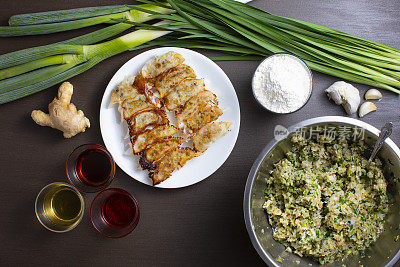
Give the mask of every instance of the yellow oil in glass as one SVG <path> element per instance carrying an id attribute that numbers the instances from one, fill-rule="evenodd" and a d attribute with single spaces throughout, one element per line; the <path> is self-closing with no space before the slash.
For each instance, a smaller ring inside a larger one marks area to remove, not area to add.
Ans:
<path id="1" fill-rule="evenodd" d="M 54 188 L 47 193 L 44 198 L 43 204 L 43 208 L 44 214 L 52 223 L 65 230 L 72 228 L 79 222 L 80 216 L 83 211 L 82 209 L 83 205 L 82 204 L 81 199 L 76 192 L 72 189 L 66 186 L 61 185 Z"/>

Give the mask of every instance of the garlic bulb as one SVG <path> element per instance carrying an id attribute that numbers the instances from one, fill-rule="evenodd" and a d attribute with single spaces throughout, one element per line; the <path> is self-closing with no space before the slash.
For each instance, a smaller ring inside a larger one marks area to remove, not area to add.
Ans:
<path id="1" fill-rule="evenodd" d="M 365 99 L 368 100 L 378 100 L 382 99 L 382 95 L 380 91 L 376 89 L 369 89 L 365 94 Z"/>
<path id="2" fill-rule="evenodd" d="M 359 106 L 361 100 L 358 89 L 351 85 L 343 81 L 338 81 L 333 84 L 328 88 L 325 91 L 328 95 L 329 98 L 333 100 L 336 104 L 341 105 L 343 106 L 348 114 L 352 114 L 356 112 Z"/>
<path id="3" fill-rule="evenodd" d="M 360 106 L 359 111 L 359 116 L 360 118 L 364 116 L 369 113 L 377 110 L 377 106 L 374 103 L 370 102 L 365 102 Z"/>

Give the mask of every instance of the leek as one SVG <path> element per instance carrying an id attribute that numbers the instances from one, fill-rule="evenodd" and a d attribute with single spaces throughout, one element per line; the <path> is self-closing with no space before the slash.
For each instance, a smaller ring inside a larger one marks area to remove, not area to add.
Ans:
<path id="1" fill-rule="evenodd" d="M 132 27 L 132 25 L 115 21 L 110 21 L 115 24 L 102 29 L 68 40 L 54 44 L 31 48 L 9 53 L 0 56 L 0 104 L 8 102 L 42 90 L 61 82 L 85 71 L 111 56 L 121 53 L 127 50 L 169 33 L 171 31 L 153 31 L 141 29 L 103 43 L 97 43 L 116 35 Z M 170 9 L 148 4 L 139 6 L 140 10 L 134 9 L 130 9 L 130 14 L 129 21 L 143 22 L 148 20 L 153 19 L 147 12 L 155 12 L 158 14 L 168 14 L 174 11 Z M 23 24 L 22 20 L 18 22 Z"/>
<path id="2" fill-rule="evenodd" d="M 22 15 L 18 16 L 14 16 L 10 18 L 10 26 L 0 26 L 0 37 L 4 37 L 30 35 L 36 35 L 53 33 L 67 31 L 87 27 L 104 23 L 115 23 L 115 20 L 120 19 L 137 22 L 143 22 L 148 20 L 149 16 L 146 12 L 156 12 L 169 13 L 173 10 L 158 6 L 146 4 L 139 6 L 140 10 L 135 9 L 131 9 L 126 6 L 120 7 L 107 7 L 100 10 L 103 12 L 92 12 L 90 11 L 96 8 L 75 9 L 68 12 L 64 11 L 58 11 L 28 14 L 26 14 L 24 18 Z M 117 10 L 127 10 L 123 12 L 115 13 L 113 12 Z M 36 22 L 32 23 L 35 19 L 37 18 Z M 99 14 L 103 14 L 105 15 L 96 16 Z M 69 15 L 71 19 L 67 19 Z"/>
<path id="3" fill-rule="evenodd" d="M 0 104 L 6 103 L 37 92 L 64 81 L 89 69 L 104 60 L 114 55 L 118 54 L 169 33 L 169 31 L 154 31 L 141 29 L 104 43 L 92 45 L 68 45 L 62 44 L 56 45 L 57 49 L 49 50 L 45 53 L 37 53 L 41 58 L 38 62 L 48 60 L 50 56 L 54 58 L 54 54 L 63 53 L 63 57 L 70 57 L 70 60 L 63 64 L 39 69 L 26 74 L 13 77 L 0 81 Z M 24 65 L 17 65 L 16 61 L 7 60 L 8 64 L 15 69 Z M 20 57 L 24 60 L 31 57 L 30 53 L 28 57 Z M 72 50 L 76 53 L 70 54 Z M 10 59 L 8 56 L 3 58 Z M 1 55 L 0 62 L 2 61 Z"/>
<path id="4" fill-rule="evenodd" d="M 105 43 L 90 46 L 86 45 L 96 43 L 120 33 L 133 26 L 123 23 L 119 23 L 88 34 L 55 44 L 17 51 L 4 55 L 0 56 L 0 104 L 13 100 L 22 96 L 18 92 L 24 88 L 28 91 L 30 87 L 35 88 L 33 92 L 45 89 L 56 81 L 60 82 L 59 78 L 66 77 L 65 79 L 75 76 L 81 71 L 88 69 L 106 58 L 122 52 L 137 45 L 168 33 L 169 32 L 161 31 L 156 32 L 152 31 L 140 30 Z M 143 11 L 131 10 L 129 14 L 129 21 L 134 20 L 138 22 L 142 22 L 151 19 L 148 14 L 142 11 L 150 12 L 155 11 L 167 14 L 172 12 L 172 10 L 161 7 L 149 5 L 141 5 L 140 8 Z M 42 16 L 46 18 L 47 12 L 43 12 Z M 53 83 L 45 82 L 50 79 Z M 14 90 L 12 94 L 7 91 Z M 80 66 L 78 66 L 85 62 L 89 62 Z M 71 69 L 77 71 L 68 71 Z M 28 86 L 34 84 L 36 86 Z"/>
<path id="5" fill-rule="evenodd" d="M 122 5 L 117 6 L 103 6 L 97 7 L 79 8 L 66 10 L 62 10 L 43 12 L 36 13 L 22 14 L 11 16 L 8 22 L 10 26 L 18 26 L 39 24 L 43 24 L 76 20 L 81 19 L 118 13 L 119 13 L 131 10 L 128 6 Z"/>
<path id="6" fill-rule="evenodd" d="M 0 27 L 0 36 L 9 36 L 29 34 L 41 34 L 78 28 L 101 23 L 111 23 L 112 25 L 94 32 L 55 44 L 18 51 L 0 56 L 0 104 L 20 98 L 47 88 L 88 70 L 100 62 L 116 54 L 129 50 L 134 50 L 156 46 L 174 46 L 198 49 L 214 50 L 226 54 L 212 58 L 216 60 L 257 60 L 274 53 L 285 52 L 294 54 L 300 57 L 314 70 L 354 82 L 366 84 L 385 89 L 400 94 L 400 50 L 372 41 L 357 37 L 329 28 L 306 22 L 275 15 L 233 0 L 167 0 L 163 2 L 152 0 L 138 0 L 144 4 L 135 6 L 130 5 L 89 8 L 17 15 L 10 18 L 10 27 Z M 101 42 L 118 34 L 135 26 L 137 30 L 107 42 Z M 143 23 L 150 20 L 161 20 L 161 22 L 151 25 Z"/>

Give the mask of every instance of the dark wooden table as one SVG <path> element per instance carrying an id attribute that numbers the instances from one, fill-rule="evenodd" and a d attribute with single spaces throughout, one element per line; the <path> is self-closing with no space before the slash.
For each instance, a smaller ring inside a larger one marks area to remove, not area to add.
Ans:
<path id="1" fill-rule="evenodd" d="M 71 139 L 64 139 L 60 132 L 46 127 L 39 127 L 30 119 L 30 112 L 34 109 L 47 110 L 47 105 L 57 93 L 57 86 L 17 101 L 0 106 L 0 141 L 1 145 L 0 162 L 1 177 L 0 198 L 1 211 L 0 222 L 0 265 L 113 265 L 158 266 L 163 265 L 194 266 L 237 265 L 254 266 L 263 264 L 250 243 L 244 224 L 242 206 L 243 191 L 250 167 L 260 151 L 273 137 L 273 129 L 277 124 L 289 126 L 305 119 L 327 115 L 346 115 L 343 109 L 328 101 L 323 90 L 339 79 L 314 72 L 314 92 L 308 104 L 301 111 L 288 115 L 274 115 L 258 107 L 251 94 L 250 81 L 258 62 L 218 62 L 230 78 L 236 90 L 241 106 L 241 130 L 234 150 L 223 166 L 208 179 L 187 188 L 172 190 L 155 189 L 137 182 L 118 169 L 112 186 L 126 189 L 136 197 L 141 207 L 141 218 L 138 226 L 132 234 L 124 238 L 116 240 L 104 238 L 92 228 L 89 218 L 89 207 L 94 195 L 84 195 L 86 207 L 84 218 L 78 227 L 70 232 L 62 234 L 51 233 L 40 225 L 34 214 L 34 199 L 43 186 L 56 181 L 67 181 L 65 173 L 65 160 L 72 149 L 81 144 L 91 142 L 103 144 L 99 127 L 99 110 L 101 97 L 108 82 L 117 69 L 140 51 L 121 54 L 70 80 L 75 87 L 73 102 L 91 119 L 91 129 Z M 371 0 L 306 0 L 255 0 L 250 4 L 274 13 L 328 26 L 396 47 L 400 47 L 400 6 L 398 0 L 375 1 Z M 8 17 L 14 14 L 91 6 L 130 3 L 122 0 L 81 1 L 77 0 L 57 1 L 0 0 L 0 24 L 6 25 Z M 361 119 L 379 128 L 388 120 L 394 123 L 393 140 L 400 145 L 399 125 L 399 97 L 392 93 L 383 92 L 383 100 L 378 103 L 378 111 Z M 16 50 L 63 40 L 89 31 L 85 29 L 79 31 L 43 36 L 0 39 L 0 54 Z M 368 86 L 356 85 L 363 95 Z M 200 51 L 206 55 L 211 53 Z"/>

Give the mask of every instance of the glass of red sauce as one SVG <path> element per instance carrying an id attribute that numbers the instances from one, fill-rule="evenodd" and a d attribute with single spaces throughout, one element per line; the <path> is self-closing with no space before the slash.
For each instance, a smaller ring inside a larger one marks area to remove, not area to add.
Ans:
<path id="1" fill-rule="evenodd" d="M 90 212 L 91 221 L 95 229 L 104 236 L 111 238 L 121 238 L 131 233 L 137 226 L 140 216 L 139 206 L 135 198 L 125 190 L 117 188 L 109 188 L 99 193 L 94 199 L 91 205 Z"/>
<path id="2" fill-rule="evenodd" d="M 66 170 L 67 176 L 71 184 L 81 192 L 90 193 L 98 192 L 108 187 L 114 178 L 115 172 L 115 163 L 110 153 L 105 148 L 100 145 L 91 143 L 82 145 L 73 150 L 69 156 L 66 163 Z"/>

